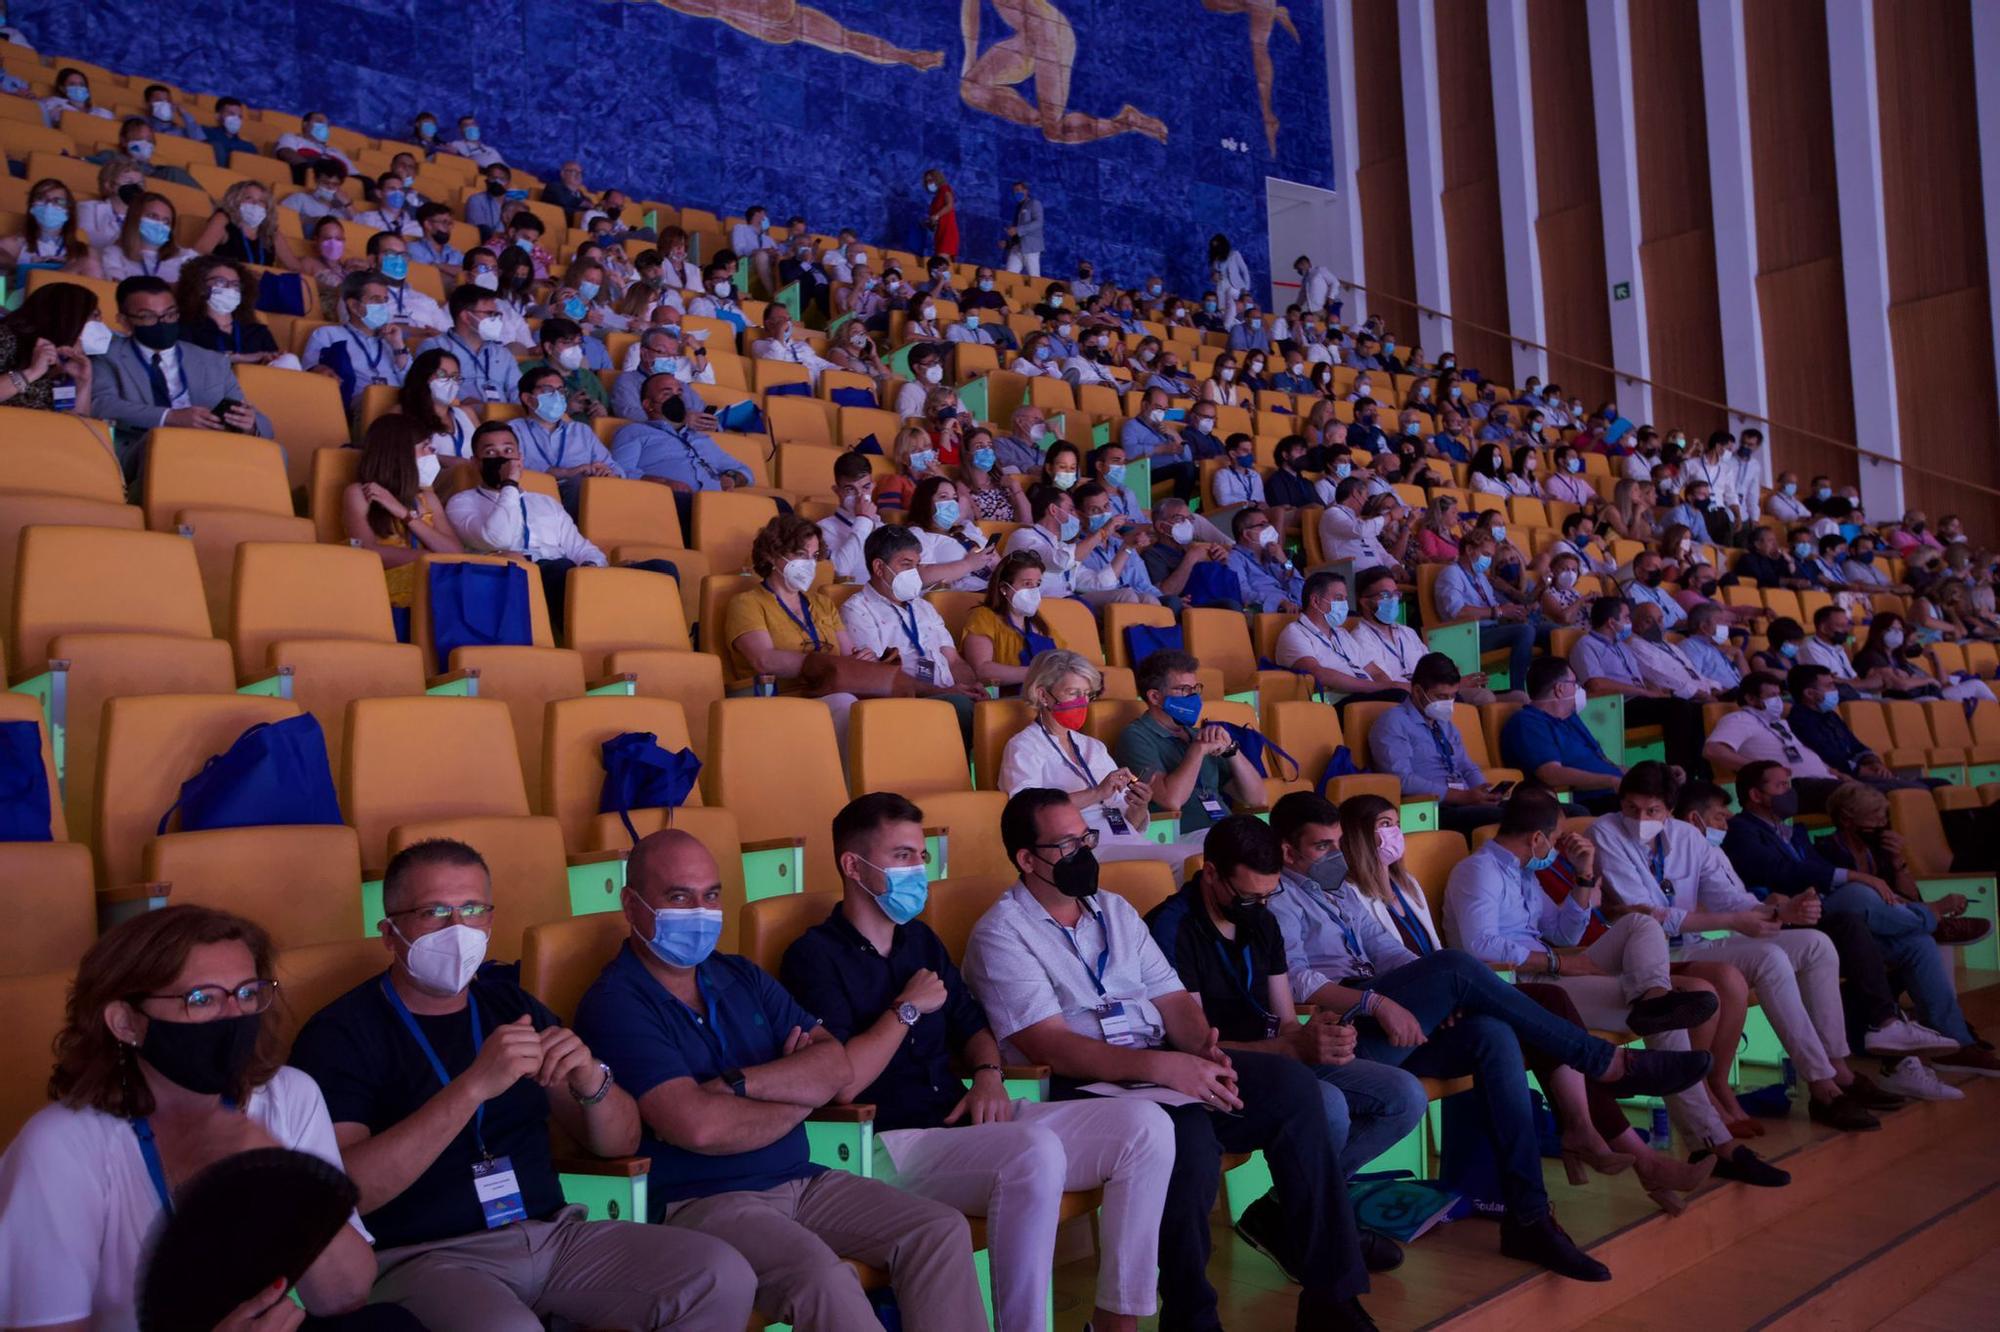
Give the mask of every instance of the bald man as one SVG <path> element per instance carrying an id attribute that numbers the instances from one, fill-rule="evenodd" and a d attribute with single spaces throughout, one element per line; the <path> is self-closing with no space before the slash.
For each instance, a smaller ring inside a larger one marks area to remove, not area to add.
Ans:
<path id="1" fill-rule="evenodd" d="M 869 1302 L 845 1257 L 889 1270 L 905 1328 L 913 1332 L 955 1332 L 988 1326 L 965 1219 L 956 1209 L 808 1161 L 805 1118 L 838 1096 L 851 1078 L 851 1066 L 842 1046 L 775 981 L 746 958 L 714 952 L 723 927 L 722 893 L 717 865 L 701 841 L 672 829 L 641 840 L 630 856 L 623 910 L 631 937 L 580 1002 L 575 1028 L 637 1100 L 644 1129 L 639 1151 L 650 1158 L 650 1220 L 700 1231 L 737 1247 L 757 1275 L 756 1309 L 767 1319 L 810 1328 L 863 1328 L 877 1325 Z"/>

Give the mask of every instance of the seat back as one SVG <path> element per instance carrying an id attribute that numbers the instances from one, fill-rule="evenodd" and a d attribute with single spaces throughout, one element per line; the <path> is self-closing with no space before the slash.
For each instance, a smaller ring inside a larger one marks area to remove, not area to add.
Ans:
<path id="1" fill-rule="evenodd" d="M 1186 648 L 1205 667 L 1221 669 L 1228 692 L 1233 693 L 1254 689 L 1256 684 L 1257 657 L 1250 639 L 1248 624 L 1241 612 L 1214 608 L 1188 608 L 1181 613 Z"/>
<path id="2" fill-rule="evenodd" d="M 605 775 L 601 747 L 607 740 L 629 732 L 653 733 L 662 746 L 670 751 L 691 747 L 685 715 L 678 701 L 645 697 L 592 696 L 548 702 L 542 730 L 539 808 L 556 819 L 571 851 L 583 851 L 589 824 L 598 814 Z M 697 785 L 687 799 L 698 805 L 702 797 Z"/>
<path id="3" fill-rule="evenodd" d="M 1894 747 L 1907 748 L 1921 752 L 1929 749 L 1935 744 L 1921 703 L 1911 700 L 1886 700 L 1881 705 L 1888 723 Z"/>
<path id="4" fill-rule="evenodd" d="M 342 995 L 386 971 L 393 959 L 389 947 L 379 935 L 280 949 L 275 956 L 274 973 L 279 983 L 279 1001 L 273 1008 L 283 1048 L 289 1050 L 298 1030 L 319 1010 Z"/>
<path id="5" fill-rule="evenodd" d="M 79 843 L 57 842 L 0 842 L 0 899 L 7 913 L 7 928 L 0 932 L 0 978 L 35 973 L 55 961 L 78 959 L 97 937 L 97 904 L 91 853 Z M 18 1081 L 26 1070 L 16 1065 L 13 1078 Z"/>
<path id="6" fill-rule="evenodd" d="M 142 876 L 148 882 L 170 884 L 173 903 L 194 903 L 237 914 L 262 923 L 280 949 L 350 939 L 366 931 L 361 916 L 361 865 L 355 830 L 344 825 L 251 827 L 174 833 L 149 841 L 144 852 Z"/>
<path id="7" fill-rule="evenodd" d="M 269 668 L 269 646 L 280 640 L 338 639 L 393 645 L 396 640 L 387 589 L 380 560 L 371 552 L 357 548 L 313 543 L 246 542 L 237 548 L 234 591 L 227 628 L 239 674 L 246 677 Z"/>
<path id="8" fill-rule="evenodd" d="M 1112 603 L 1104 608 L 1102 631 L 1104 658 L 1108 665 L 1131 668 L 1138 664 L 1131 658 L 1124 630 L 1135 625 L 1144 625 L 1159 628 L 1171 628 L 1176 622 L 1174 613 L 1165 606 L 1146 603 Z"/>
<path id="9" fill-rule="evenodd" d="M 1371 766 L 1371 754 L 1369 748 L 1369 735 L 1376 720 L 1392 708 L 1399 705 L 1383 702 L 1350 702 L 1344 710 L 1343 723 L 1345 741 L 1357 766 L 1365 769 Z"/>
<path id="10" fill-rule="evenodd" d="M 278 699 L 223 693 L 116 697 L 105 704 L 92 814 L 92 838 L 101 888 L 128 885 L 138 880 L 145 843 L 157 835 L 157 823 L 179 796 L 181 784 L 200 770 L 211 757 L 223 753 L 251 726 L 298 716 L 296 704 Z"/>
<path id="11" fill-rule="evenodd" d="M 725 806 L 736 815 L 743 841 L 753 843 L 775 838 L 803 837 L 806 844 L 804 866 L 807 884 L 834 883 L 830 825 L 833 816 L 846 802 L 846 786 L 829 708 L 817 699 L 783 698 L 726 698 L 712 704 L 708 756 L 701 775 L 705 803 Z"/>
<path id="12" fill-rule="evenodd" d="M 931 792 L 970 791 L 971 780 L 954 708 L 942 699 L 864 699 L 851 708 L 848 725 L 848 767 L 853 795 L 879 791 L 897 793 L 920 803 Z"/>
<path id="13" fill-rule="evenodd" d="M 360 450 L 347 448 L 322 448 L 315 453 L 309 463 L 310 471 L 307 488 L 307 511 L 314 523 L 317 540 L 323 543 L 342 543 L 347 539 L 343 509 L 345 488 L 358 480 Z"/>
<path id="14" fill-rule="evenodd" d="M 785 951 L 808 929 L 824 920 L 841 901 L 842 894 L 833 890 L 780 895 L 748 903 L 743 910 L 739 952 L 775 978 L 779 973 Z"/>
<path id="15" fill-rule="evenodd" d="M 1041 608 L 1042 617 L 1065 646 L 1101 667 L 1105 664 L 1105 656 L 1096 621 L 1089 606 L 1075 598 L 1046 598 Z"/>
<path id="16" fill-rule="evenodd" d="M 1469 854 L 1467 838 L 1457 831 L 1435 830 L 1405 833 L 1404 869 L 1421 885 L 1430 904 L 1433 919 L 1442 930 L 1442 898 L 1451 870 Z"/>
<path id="17" fill-rule="evenodd" d="M 438 555 L 426 554 L 418 559 L 411 608 L 411 641 L 422 651 L 427 671 L 436 670 L 435 641 L 432 622 L 430 583 L 430 569 L 447 562 L 510 564 L 525 568 L 529 601 L 531 638 L 534 646 L 553 647 L 554 641 L 543 586 L 535 568 L 503 556 L 463 554 L 459 555 Z"/>
<path id="18" fill-rule="evenodd" d="M 267 648 L 267 670 L 291 674 L 291 700 L 320 721 L 333 771 L 339 773 L 344 750 L 347 706 L 358 698 L 413 697 L 425 694 L 426 674 L 419 650 L 407 643 L 362 641 L 357 639 L 307 638 L 275 640 Z"/>
<path id="19" fill-rule="evenodd" d="M 1316 784 L 1336 749 L 1343 743 L 1339 713 L 1324 703 L 1294 700 L 1274 703 L 1263 709 L 1268 738 L 1294 757 L 1298 764 L 1301 779 Z"/>
<path id="20" fill-rule="evenodd" d="M 579 487 L 578 526 L 584 536 L 606 552 L 625 544 L 679 546 L 686 545 L 671 489 L 655 483 L 610 477 L 586 477 Z"/>
<path id="21" fill-rule="evenodd" d="M 1034 710 L 1026 701 L 1017 698 L 979 700 L 974 706 L 973 739 L 974 776 L 979 789 L 999 790 L 998 779 L 1001 760 L 1007 743 L 1017 733 L 1034 720 Z"/>
<path id="22" fill-rule="evenodd" d="M 321 449 L 342 449 L 350 443 L 349 419 L 341 401 L 338 381 L 325 375 L 249 364 L 233 366 L 247 403 L 263 413 L 271 422 L 273 438 L 283 444 L 289 484 L 295 491 L 302 491 L 311 484 L 314 454 Z"/>
<path id="23" fill-rule="evenodd" d="M 1899 789 L 1887 791 L 1892 827 L 1902 838 L 1910 870 L 1919 879 L 1945 875 L 1951 872 L 1952 854 L 1935 801 L 1927 789 Z"/>
<path id="24" fill-rule="evenodd" d="M 1498 754 L 1489 750 L 1478 707 L 1471 704 L 1459 702 L 1453 705 L 1453 723 L 1459 732 L 1468 756 L 1473 763 L 1483 769 L 1498 766 Z"/>
<path id="25" fill-rule="evenodd" d="M 612 652 L 605 662 L 605 675 L 632 675 L 637 695 L 680 702 L 686 715 L 688 732 L 697 754 L 708 754 L 708 726 L 711 704 L 724 696 L 722 659 L 712 652 L 647 649 Z"/>
<path id="26" fill-rule="evenodd" d="M 1869 700 L 1855 700 L 1840 704 L 1839 712 L 1859 741 L 1872 752 L 1885 755 L 1896 746 L 1881 703 Z"/>
<path id="27" fill-rule="evenodd" d="M 510 711 L 522 777 L 531 796 L 540 791 L 544 714 L 550 702 L 583 697 L 586 683 L 581 655 L 566 649 L 535 647 L 486 646 L 460 648 L 452 654 L 453 669 L 479 673 L 479 698 L 503 701 Z"/>
<path id="28" fill-rule="evenodd" d="M 106 424 L 69 414 L 0 406 L 0 438 L 7 440 L 7 447 L 0 451 L 0 491 L 25 491 L 90 499 L 109 504 L 123 504 L 127 492 Z"/>
<path id="29" fill-rule="evenodd" d="M 604 673 L 604 658 L 621 649 L 691 649 L 692 643 L 677 581 L 643 569 L 579 567 L 568 573 L 565 614 L 565 645 L 581 654 L 587 676 L 599 679 Z"/>
<path id="30" fill-rule="evenodd" d="M 211 638 L 209 615 L 192 543 L 176 535 L 98 527 L 30 527 L 21 534 L 12 621 L 10 670 L 16 677 L 40 670 L 48 658 L 49 642 L 60 634 L 88 632 L 144 632 L 199 639 Z"/>
<path id="31" fill-rule="evenodd" d="M 26 1121 L 47 1104 L 47 1073 L 52 1065 L 52 1046 L 64 1023 L 73 968 L 0 977 L 0 1011 L 7 1012 L 8 1020 L 0 1026 L 0 1065 L 15 1072 L 0 1081 L 0 1146 L 10 1143 Z"/>
<path id="32" fill-rule="evenodd" d="M 1921 706 L 1928 720 L 1930 732 L 1937 746 L 1970 749 L 1974 744 L 1973 734 L 1969 725 L 1963 704 L 1955 700 L 1938 699 L 1925 702 Z"/>
<path id="33" fill-rule="evenodd" d="M 716 574 L 734 572 L 749 568 L 751 547 L 757 532 L 778 515 L 775 503 L 770 497 L 744 492 L 703 491 L 693 496 L 691 545 L 706 556 Z"/>
<path id="34" fill-rule="evenodd" d="M 533 925 L 568 918 L 571 914 L 566 858 L 558 825 L 548 817 L 468 816 L 398 821 L 385 845 L 389 857 L 412 845 L 437 838 L 464 842 L 479 852 L 487 864 L 491 877 L 494 906 L 488 956 L 503 962 L 520 959 L 524 932 Z"/>
<path id="35" fill-rule="evenodd" d="M 1179 890 L 1171 871 L 1164 861 L 1149 859 L 1103 862 L 1099 872 L 1099 890 L 1124 898 L 1142 917 Z"/>
<path id="36" fill-rule="evenodd" d="M 276 442 L 217 431 L 161 427 L 149 432 L 143 468 L 143 504 L 149 529 L 172 530 L 177 514 L 185 508 L 221 505 L 292 517 L 293 503 L 282 451 Z"/>
<path id="37" fill-rule="evenodd" d="M 20 533 L 27 526 L 94 526 L 136 531 L 144 528 L 144 511 L 134 505 L 76 496 L 0 489 L 0 625 L 11 624 L 12 606 Z"/>
<path id="38" fill-rule="evenodd" d="M 578 1003 L 629 936 L 630 928 L 622 912 L 614 910 L 533 925 L 525 933 L 522 952 L 521 981 L 524 988 L 547 1006 L 566 1024 L 573 1022 Z"/>
<path id="39" fill-rule="evenodd" d="M 185 508 L 178 512 L 177 531 L 193 544 L 211 624 L 217 637 L 226 635 L 233 593 L 236 551 L 249 542 L 309 545 L 315 541 L 314 525 L 307 519 L 290 515 L 227 507 Z"/>
<path id="40" fill-rule="evenodd" d="M 939 937 L 953 962 L 962 964 L 970 934 L 978 921 L 1019 878 L 1018 872 L 954 875 L 931 884 L 928 904 L 921 917 Z"/>
<path id="41" fill-rule="evenodd" d="M 738 944 L 740 916 L 746 897 L 739 830 L 735 815 L 719 806 L 687 805 L 673 809 L 651 809 L 632 811 L 630 818 L 640 839 L 665 829 L 682 830 L 702 843 L 717 863 L 722 896 L 723 932 L 719 947 L 724 951 L 734 951 Z M 628 853 L 634 841 L 616 814 L 597 815 L 588 826 L 585 850 Z M 617 909 L 617 889 L 622 877 L 604 876 L 604 901 L 590 903 L 608 911 Z"/>
<path id="42" fill-rule="evenodd" d="M 437 697 L 361 699 L 349 704 L 339 786 L 342 810 L 359 835 L 364 870 L 372 875 L 384 866 L 390 829 L 401 824 L 483 815 L 521 817 L 530 812 L 508 707 L 498 700 Z"/>

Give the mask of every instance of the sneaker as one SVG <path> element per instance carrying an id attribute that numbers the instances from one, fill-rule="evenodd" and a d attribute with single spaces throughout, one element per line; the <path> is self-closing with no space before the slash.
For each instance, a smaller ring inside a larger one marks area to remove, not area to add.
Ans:
<path id="1" fill-rule="evenodd" d="M 1914 1056 L 1906 1056 L 1881 1078 L 1878 1085 L 1884 1089 L 1913 1100 L 1948 1101 L 1964 1099 L 1965 1093 L 1960 1089 L 1944 1082 L 1926 1065 Z"/>
<path id="2" fill-rule="evenodd" d="M 1983 1049 L 1976 1045 L 1962 1046 L 1950 1054 L 1935 1057 L 1931 1062 L 1937 1070 L 1973 1073 L 1988 1077 L 2000 1077 L 2000 1056 L 1990 1049 Z"/>
<path id="3" fill-rule="evenodd" d="M 1534 1221 L 1526 1222 L 1504 1217 L 1501 1224 L 1501 1252 L 1505 1256 L 1538 1264 L 1561 1276 L 1574 1280 L 1590 1282 L 1610 1281 L 1612 1275 L 1608 1267 L 1583 1252 L 1566 1233 L 1550 1213 Z"/>
<path id="4" fill-rule="evenodd" d="M 1964 946 L 1983 940 L 1992 931 L 1992 923 L 1987 920 L 1965 916 L 1941 919 L 1932 937 L 1939 946 Z"/>
<path id="5" fill-rule="evenodd" d="M 1864 1048 L 1868 1053 L 1888 1056 L 1942 1054 L 1953 1052 L 1958 1048 L 1956 1042 L 1936 1031 L 1906 1017 L 1899 1016 L 1864 1034 Z"/>

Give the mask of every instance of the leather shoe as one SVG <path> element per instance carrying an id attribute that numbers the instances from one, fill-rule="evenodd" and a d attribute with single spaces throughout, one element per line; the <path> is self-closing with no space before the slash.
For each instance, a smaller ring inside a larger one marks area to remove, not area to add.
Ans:
<path id="1" fill-rule="evenodd" d="M 1843 1090 L 1845 1095 L 1866 1109 L 1872 1111 L 1883 1111 L 1899 1109 L 1908 1103 L 1906 1098 L 1884 1088 L 1864 1073 L 1856 1072 L 1851 1083 Z"/>
<path id="2" fill-rule="evenodd" d="M 1569 1279 L 1593 1282 L 1610 1281 L 1611 1273 L 1607 1267 L 1582 1251 L 1549 1213 L 1534 1221 L 1518 1221 L 1511 1217 L 1504 1217 L 1501 1224 L 1501 1250 L 1504 1256 L 1535 1263 Z"/>
<path id="3" fill-rule="evenodd" d="M 1378 1327 L 1356 1298 L 1337 1299 L 1308 1290 L 1299 1297 L 1295 1325 L 1297 1332 L 1380 1332 Z"/>
<path id="4" fill-rule="evenodd" d="M 1643 1036 L 1696 1027 L 1714 1015 L 1718 1009 L 1719 1002 L 1714 992 L 1673 990 L 1652 999 L 1643 999 L 1633 1004 L 1628 1012 L 1627 1027 L 1636 1034 Z"/>
<path id="5" fill-rule="evenodd" d="M 1624 1052 L 1625 1068 L 1623 1075 L 1615 1080 L 1600 1080 L 1600 1085 L 1615 1097 L 1666 1096 L 1684 1090 L 1705 1078 L 1712 1065 L 1712 1055 L 1707 1051 L 1658 1051 L 1627 1048 Z"/>
<path id="6" fill-rule="evenodd" d="M 1772 1166 L 1747 1146 L 1739 1146 L 1727 1155 L 1718 1154 L 1709 1149 L 1701 1149 L 1691 1155 L 1690 1161 L 1697 1163 L 1711 1156 L 1716 1158 L 1715 1177 L 1759 1187 L 1784 1187 L 1792 1181 L 1789 1173 Z"/>
<path id="7" fill-rule="evenodd" d="M 1401 1266 L 1405 1256 L 1401 1246 L 1389 1237 L 1378 1232 L 1363 1229 L 1359 1231 L 1359 1248 L 1366 1268 L 1371 1274 L 1391 1271 Z"/>
<path id="8" fill-rule="evenodd" d="M 1881 1122 L 1853 1097 L 1843 1092 L 1830 1100 L 1810 1098 L 1808 1104 L 1808 1116 L 1811 1121 L 1848 1132 L 1880 1130 Z"/>
<path id="9" fill-rule="evenodd" d="M 1964 946 L 1984 939 L 1992 930 L 1991 922 L 1975 917 L 1959 916 L 1940 920 L 1932 937 L 1939 946 Z"/>

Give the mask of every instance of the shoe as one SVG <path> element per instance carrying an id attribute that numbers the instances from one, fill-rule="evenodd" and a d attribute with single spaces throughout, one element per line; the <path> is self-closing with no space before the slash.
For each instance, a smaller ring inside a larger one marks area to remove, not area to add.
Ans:
<path id="1" fill-rule="evenodd" d="M 1636 1158 L 1628 1154 L 1615 1152 L 1600 1153 L 1566 1146 L 1561 1149 L 1561 1156 L 1568 1181 L 1572 1186 L 1581 1186 L 1587 1183 L 1591 1170 L 1603 1176 L 1615 1176 L 1633 1167 Z"/>
<path id="2" fill-rule="evenodd" d="M 1965 1093 L 1960 1088 L 1944 1082 L 1931 1069 L 1915 1056 L 1905 1056 L 1881 1079 L 1880 1087 L 1913 1100 L 1934 1101 L 1952 1101 L 1964 1099 Z"/>
<path id="3" fill-rule="evenodd" d="M 1379 1328 L 1355 1297 L 1337 1300 L 1325 1295 L 1306 1292 L 1299 1297 L 1295 1325 L 1296 1332 L 1379 1332 Z"/>
<path id="4" fill-rule="evenodd" d="M 1905 1017 L 1897 1016 L 1865 1034 L 1863 1045 L 1868 1053 L 1888 1056 L 1945 1054 L 1957 1050 L 1957 1043 L 1937 1032 Z"/>
<path id="5" fill-rule="evenodd" d="M 1708 1154 L 1698 1161 L 1682 1162 L 1664 1155 L 1656 1156 L 1657 1163 L 1648 1169 L 1642 1183 L 1649 1198 L 1670 1216 L 1679 1216 L 1686 1210 L 1686 1197 L 1706 1183 L 1713 1176 L 1718 1162 L 1714 1154 Z"/>
<path id="6" fill-rule="evenodd" d="M 1565 1232 L 1550 1213 L 1534 1221 L 1524 1222 L 1506 1216 L 1501 1223 L 1501 1251 L 1504 1256 L 1535 1263 L 1571 1280 L 1594 1282 L 1610 1281 L 1611 1273 L 1608 1267 L 1583 1252 Z"/>
<path id="7" fill-rule="evenodd" d="M 1845 1094 L 1870 1111 L 1885 1111 L 1899 1109 L 1908 1103 L 1906 1098 L 1882 1087 L 1864 1073 L 1854 1072 L 1853 1080 L 1844 1090 Z"/>
<path id="8" fill-rule="evenodd" d="M 1939 946 L 1963 946 L 1983 940 L 1992 930 L 1992 923 L 1987 920 L 1965 916 L 1941 919 L 1932 937 Z"/>
<path id="9" fill-rule="evenodd" d="M 1966 1072 L 1988 1077 L 2000 1077 L 2000 1057 L 1992 1050 L 1975 1045 L 1961 1046 L 1952 1053 L 1936 1057 L 1931 1062 L 1933 1067 L 1941 1071 Z"/>
<path id="10" fill-rule="evenodd" d="M 1762 1123 L 1752 1117 L 1746 1117 L 1739 1119 L 1726 1121 L 1726 1125 L 1734 1138 L 1741 1140 L 1765 1136 L 1766 1130 Z"/>
<path id="11" fill-rule="evenodd" d="M 1748 1147 L 1738 1146 L 1726 1158 L 1709 1149 L 1699 1150 L 1690 1157 L 1691 1163 L 1708 1159 L 1715 1160 L 1715 1175 L 1720 1178 L 1759 1187 L 1782 1187 L 1791 1183 L 1791 1175 L 1769 1164 Z"/>
<path id="12" fill-rule="evenodd" d="M 1293 1247 L 1280 1242 L 1284 1232 L 1282 1212 L 1273 1194 L 1268 1193 L 1246 1206 L 1234 1228 L 1246 1244 L 1273 1262 L 1291 1283 L 1303 1285 L 1297 1263 L 1289 1257 Z"/>
<path id="13" fill-rule="evenodd" d="M 1652 1051 L 1627 1048 L 1624 1052 L 1625 1070 L 1621 1077 L 1608 1081 L 1600 1080 L 1600 1085 L 1616 1097 L 1665 1096 L 1684 1090 L 1705 1078 L 1712 1067 L 1712 1055 L 1707 1051 Z"/>
<path id="14" fill-rule="evenodd" d="M 1405 1255 L 1400 1245 L 1389 1237 L 1378 1232 L 1362 1229 L 1358 1233 L 1359 1246 L 1366 1269 L 1371 1273 L 1380 1273 L 1394 1270 L 1402 1265 Z"/>
<path id="15" fill-rule="evenodd" d="M 1808 1120 L 1846 1132 L 1874 1131 L 1881 1129 L 1881 1122 L 1852 1096 L 1844 1092 L 1830 1100 L 1808 1099 Z"/>
<path id="16" fill-rule="evenodd" d="M 1675 990 L 1651 999 L 1640 1000 L 1632 1005 L 1628 1013 L 1627 1026 L 1635 1034 L 1643 1036 L 1695 1027 L 1706 1021 L 1716 1013 L 1719 1002 L 1713 992 Z"/>

